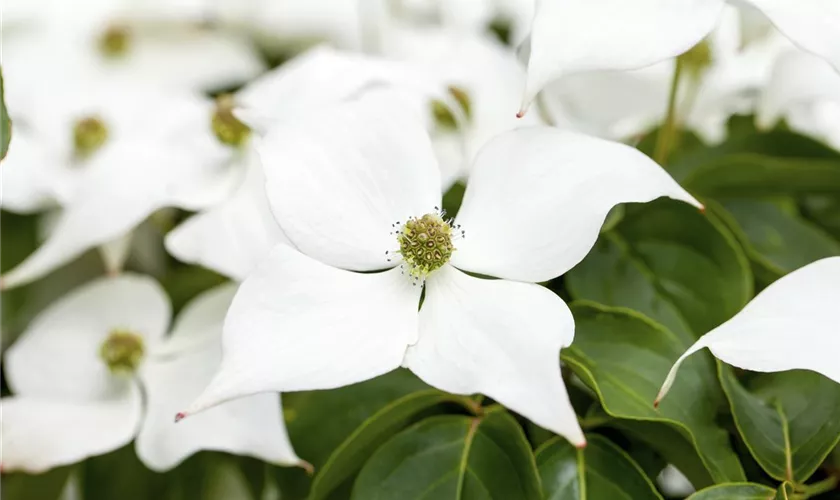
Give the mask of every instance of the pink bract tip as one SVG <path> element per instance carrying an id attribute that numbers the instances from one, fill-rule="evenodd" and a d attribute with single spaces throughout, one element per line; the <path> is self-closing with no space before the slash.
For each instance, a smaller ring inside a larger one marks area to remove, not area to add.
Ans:
<path id="1" fill-rule="evenodd" d="M 516 118 L 520 118 L 520 119 L 524 117 L 526 112 L 525 110 L 521 110 L 516 113 Z"/>
<path id="2" fill-rule="evenodd" d="M 177 413 L 174 420 L 176 423 L 180 421 L 186 417 L 187 415 L 187 414 L 183 412 L 178 412 L 180 413 Z"/>

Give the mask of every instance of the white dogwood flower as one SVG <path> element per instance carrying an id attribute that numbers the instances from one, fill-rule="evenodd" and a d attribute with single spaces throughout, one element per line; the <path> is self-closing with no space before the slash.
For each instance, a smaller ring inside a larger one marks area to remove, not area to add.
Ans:
<path id="1" fill-rule="evenodd" d="M 4 190 L 3 207 L 15 211 L 36 211 L 54 207 L 62 209 L 55 225 L 45 242 L 32 254 L 0 279 L 0 289 L 18 286 L 39 278 L 92 248 L 126 240 L 134 227 L 158 209 L 171 206 L 195 210 L 218 203 L 236 186 L 238 172 L 229 165 L 226 149 L 213 138 L 211 123 L 213 108 L 211 103 L 192 93 L 138 88 L 124 85 L 69 82 L 56 86 L 49 82 L 41 82 L 29 89 L 30 100 L 14 101 L 15 137 L 4 165 Z M 106 257 L 111 273 L 119 269 L 122 259 L 118 257 Z"/>
<path id="2" fill-rule="evenodd" d="M 168 470 L 199 450 L 215 450 L 254 456 L 271 463 L 289 465 L 301 463 L 290 446 L 277 394 L 262 394 L 224 405 L 175 428 L 171 415 L 185 398 L 196 397 L 218 367 L 221 355 L 220 338 L 224 313 L 235 292 L 235 286 L 225 285 L 202 294 L 186 307 L 175 323 L 170 334 L 166 334 L 171 312 L 167 296 L 155 281 L 137 274 L 95 280 L 68 294 L 40 314 L 4 355 L 7 380 L 14 395 L 2 399 L 3 471 L 41 472 L 120 448 L 136 438 L 135 447 L 141 461 L 152 470 Z"/>
<path id="3" fill-rule="evenodd" d="M 678 359 L 669 373 L 655 401 L 660 401 L 667 393 L 676 378 L 679 367 L 688 356 L 707 347 L 714 356 L 731 365 L 747 370 L 763 372 L 776 372 L 797 369 L 812 370 L 840 383 L 840 368 L 835 357 L 840 350 L 840 338 L 838 334 L 837 305 L 840 301 L 840 257 L 829 257 L 809 264 L 779 279 L 761 292 L 735 316 L 703 336 Z"/>
<path id="4" fill-rule="evenodd" d="M 792 2 L 788 0 L 626 0 L 542 0 L 537 3 L 532 29 L 527 85 L 520 114 L 524 112 L 537 93 L 550 82 L 564 75 L 587 71 L 611 69 L 618 70 L 638 69 L 683 53 L 692 48 L 712 31 L 728 1 L 744 8 L 755 8 L 761 11 L 779 30 L 800 47 L 825 59 L 840 71 L 840 4 L 834 0 L 803 0 Z"/>
<path id="5" fill-rule="evenodd" d="M 536 283 L 559 276 L 579 262 L 593 245 L 608 211 L 619 202 L 645 202 L 664 195 L 700 205 L 649 158 L 629 147 L 547 127 L 522 129 L 497 136 L 478 155 L 457 220 L 447 221 L 441 211 L 440 175 L 419 111 L 391 94 L 371 93 L 326 113 L 305 117 L 292 128 L 267 136 L 259 149 L 267 178 L 266 188 L 273 213 L 295 247 L 279 245 L 241 285 L 225 321 L 222 366 L 211 384 L 180 418 L 232 399 L 262 392 L 334 388 L 369 379 L 404 365 L 435 387 L 458 394 L 483 393 L 582 447 L 585 442 L 560 375 L 559 350 L 572 342 L 575 327 L 569 309 L 557 295 Z M 499 277 L 488 280 L 468 273 Z"/>

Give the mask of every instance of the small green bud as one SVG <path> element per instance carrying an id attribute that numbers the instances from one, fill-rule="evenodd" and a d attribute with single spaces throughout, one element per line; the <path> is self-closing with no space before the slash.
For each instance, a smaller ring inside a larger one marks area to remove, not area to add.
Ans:
<path id="1" fill-rule="evenodd" d="M 398 233 L 397 238 L 400 248 L 399 252 L 408 267 L 410 274 L 416 278 L 424 278 L 430 273 L 438 269 L 448 262 L 455 248 L 453 244 L 452 232 L 453 228 L 437 213 L 423 215 L 421 218 L 412 218 L 406 222 Z"/>
<path id="2" fill-rule="evenodd" d="M 110 332 L 107 338 L 100 347 L 100 356 L 111 372 L 133 372 L 138 366 L 144 355 L 144 350 L 143 339 L 138 335 L 128 330 L 116 329 Z"/>
<path id="3" fill-rule="evenodd" d="M 440 128 L 448 130 L 456 130 L 458 127 L 458 123 L 454 115 L 447 104 L 440 100 L 435 99 L 431 101 L 431 109 L 435 122 Z M 464 90 L 455 86 L 449 86 L 447 90 L 457 103 L 467 120 L 471 118 L 471 104 L 469 94 Z"/>
<path id="4" fill-rule="evenodd" d="M 108 130 L 103 120 L 96 116 L 87 116 L 76 121 L 73 127 L 73 133 L 74 151 L 77 157 L 82 158 L 88 157 L 99 149 L 106 141 L 108 137 Z"/>
<path id="5" fill-rule="evenodd" d="M 216 107 L 213 113 L 211 123 L 212 129 L 218 140 L 224 144 L 234 147 L 239 147 L 245 144 L 250 135 L 251 131 L 249 127 L 243 123 L 233 114 L 234 102 L 233 96 L 229 94 L 222 94 L 216 98 Z"/>
<path id="6" fill-rule="evenodd" d="M 98 43 L 100 51 L 107 58 L 115 59 L 123 56 L 129 51 L 131 36 L 127 27 L 119 25 L 112 25 L 105 30 L 100 36 Z"/>
<path id="7" fill-rule="evenodd" d="M 709 43 L 705 40 L 703 40 L 686 52 L 678 56 L 679 61 L 692 77 L 697 77 L 703 73 L 712 63 L 712 55 Z"/>

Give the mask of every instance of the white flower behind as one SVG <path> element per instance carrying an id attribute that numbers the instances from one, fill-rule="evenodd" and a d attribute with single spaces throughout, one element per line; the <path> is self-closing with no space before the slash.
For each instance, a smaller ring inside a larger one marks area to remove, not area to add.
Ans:
<path id="1" fill-rule="evenodd" d="M 707 36 L 718 22 L 727 0 L 637 0 L 630 2 L 623 0 L 542 0 L 538 3 L 532 27 L 528 79 L 520 113 L 524 113 L 538 92 L 550 82 L 564 75 L 587 71 L 610 69 L 619 70 L 638 69 L 686 52 Z M 840 71 L 840 3 L 833 0 L 740 0 L 730 3 L 757 8 L 787 37 L 802 48 L 823 58 Z"/>
<path id="2" fill-rule="evenodd" d="M 2 201 L 3 207 L 15 211 L 37 211 L 54 207 L 62 209 L 55 225 L 45 242 L 30 256 L 0 278 L 0 288 L 8 288 L 25 284 L 41 277 L 90 249 L 128 239 L 133 228 L 158 209 L 174 206 L 193 210 L 219 203 L 236 185 L 240 173 L 230 165 L 226 149 L 213 138 L 211 123 L 213 112 L 212 103 L 196 94 L 113 84 L 73 81 L 57 87 L 43 81 L 27 90 L 28 100 L 14 101 L 15 137 L 4 165 L 4 192 L 16 193 Z M 109 272 L 117 272 L 123 261 L 119 256 L 106 258 Z"/>
<path id="3" fill-rule="evenodd" d="M 658 166 L 633 148 L 550 128 L 532 128 L 506 133 L 490 141 L 477 157 L 458 220 L 446 222 L 440 212 L 440 174 L 418 109 L 393 95 L 373 92 L 322 115 L 306 116 L 297 126 L 266 137 L 260 148 L 272 211 L 295 248 L 280 244 L 241 285 L 225 321 L 222 367 L 205 392 L 179 417 L 187 416 L 228 400 L 261 392 L 335 388 L 368 379 L 405 365 L 434 387 L 461 394 L 483 393 L 580 446 L 585 443 L 560 375 L 559 351 L 573 342 L 574 326 L 569 308 L 551 291 L 533 283 L 556 278 L 579 262 L 593 245 L 608 211 L 619 202 L 645 202 L 665 195 L 699 205 Z M 504 278 L 496 280 L 473 277 L 463 271 Z M 423 287 L 426 296 L 418 313 Z"/>
<path id="4" fill-rule="evenodd" d="M 196 396 L 211 377 L 220 362 L 220 338 L 223 316 L 236 288 L 228 284 L 202 294 L 187 306 L 176 322 L 170 335 L 166 335 L 171 307 L 160 285 L 148 278 L 135 275 L 98 279 L 70 293 L 39 315 L 5 355 L 6 373 L 13 396 L 2 399 L 3 470 L 36 473 L 114 450 L 136 439 L 137 452 L 143 464 L 156 471 L 168 470 L 199 450 L 215 450 L 254 456 L 271 463 L 288 465 L 301 464 L 290 445 L 283 421 L 278 395 L 265 394 L 224 405 L 182 426 L 175 427 L 171 415 L 182 399 Z"/>
<path id="5" fill-rule="evenodd" d="M 837 307 L 840 302 L 840 257 L 829 257 L 809 264 L 781 278 L 762 291 L 734 317 L 703 336 L 676 361 L 662 387 L 656 401 L 660 401 L 667 394 L 677 375 L 679 367 L 688 356 L 706 347 L 718 358 L 731 365 L 747 370 L 763 372 L 776 372 L 797 369 L 812 370 L 840 383 L 840 367 L 835 356 L 840 350 L 840 334 Z"/>

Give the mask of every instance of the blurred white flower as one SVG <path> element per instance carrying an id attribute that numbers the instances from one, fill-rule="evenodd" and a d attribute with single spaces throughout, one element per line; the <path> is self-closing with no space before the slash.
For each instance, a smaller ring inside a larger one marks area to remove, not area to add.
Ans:
<path id="1" fill-rule="evenodd" d="M 30 88 L 31 100 L 14 101 L 15 137 L 3 167 L 3 207 L 15 211 L 35 211 L 57 206 L 63 209 L 47 240 L 30 256 L 0 279 L 0 289 L 18 286 L 39 278 L 91 248 L 119 240 L 123 259 L 127 246 L 125 242 L 134 227 L 158 209 L 171 206 L 195 210 L 218 203 L 235 187 L 241 173 L 232 167 L 225 147 L 212 137 L 213 104 L 205 98 L 188 93 L 103 84 L 72 82 L 57 86 L 43 82 Z M 121 255 L 105 258 L 111 272 L 116 272 L 122 264 Z"/>
<path id="2" fill-rule="evenodd" d="M 747 370 L 763 372 L 776 372 L 797 369 L 812 370 L 840 383 L 840 366 L 835 357 L 840 350 L 840 337 L 837 333 L 837 306 L 840 302 L 840 257 L 829 257 L 809 264 L 779 279 L 761 292 L 735 316 L 702 337 L 677 360 L 667 377 L 657 397 L 657 403 L 665 396 L 676 378 L 679 367 L 688 356 L 706 347 L 718 358 L 731 365 Z"/>
<path id="3" fill-rule="evenodd" d="M 254 148 L 260 135 L 281 126 L 294 127 L 301 117 L 336 105 L 375 87 L 388 87 L 404 91 L 407 97 L 413 96 L 419 106 L 444 93 L 443 80 L 411 65 L 362 55 L 344 52 L 322 46 L 313 49 L 250 83 L 230 97 L 236 116 L 252 127 L 255 137 L 247 137 L 242 147 L 231 150 L 231 161 L 245 172 L 244 179 L 231 196 L 190 219 L 169 233 L 165 241 L 167 250 L 179 260 L 199 264 L 237 280 L 243 280 L 259 261 L 263 259 L 276 244 L 289 242 L 269 211 L 261 164 Z"/>
<path id="4" fill-rule="evenodd" d="M 686 52 L 708 35 L 717 23 L 727 0 L 637 0 L 630 2 L 623 0 L 543 0 L 538 2 L 532 28 L 527 88 L 524 94 L 521 113 L 525 111 L 538 92 L 550 82 L 562 76 L 578 72 L 609 69 L 624 70 L 641 68 Z M 739 6 L 758 9 L 783 33 L 797 45 L 825 59 L 840 70 L 840 4 L 834 0 L 738 0 L 731 3 Z"/>
<path id="5" fill-rule="evenodd" d="M 59 78 L 63 81 L 78 79 L 92 81 L 111 79 L 123 84 L 161 86 L 172 89 L 209 90 L 239 84 L 259 74 L 264 68 L 261 58 L 249 40 L 228 30 L 217 29 L 209 23 L 208 8 L 203 0 L 148 1 L 126 0 L 83 0 L 71 2 L 60 0 L 11 0 L 4 3 L 4 15 L 11 14 L 12 24 L 4 24 L 3 39 L 3 63 L 10 94 L 14 95 L 18 89 L 38 81 Z"/>
<path id="6" fill-rule="evenodd" d="M 687 497 L 696 491 L 694 487 L 687 477 L 674 466 L 669 464 L 660 472 L 656 479 L 657 483 L 665 495 L 670 498 L 674 497 L 679 498 Z"/>
<path id="7" fill-rule="evenodd" d="M 594 244 L 607 212 L 617 203 L 647 201 L 666 195 L 700 205 L 649 158 L 626 146 L 548 128 L 532 128 L 506 133 L 492 140 L 477 157 L 457 222 L 444 220 L 440 211 L 440 175 L 419 111 L 391 94 L 371 93 L 329 112 L 305 117 L 292 129 L 268 135 L 260 146 L 272 211 L 295 248 L 280 244 L 242 284 L 225 321 L 222 368 L 206 390 L 181 417 L 242 396 L 261 392 L 335 388 L 371 378 L 405 365 L 434 387 L 460 394 L 483 393 L 580 446 L 585 442 L 560 377 L 559 350 L 573 342 L 574 323 L 570 312 L 558 295 L 534 283 L 557 277 L 579 262 Z M 495 280 L 476 278 L 463 271 L 503 278 Z M 426 296 L 417 314 L 423 288 Z"/>
<path id="8" fill-rule="evenodd" d="M 222 319 L 236 287 L 227 285 L 204 293 L 189 303 L 174 325 L 170 335 L 166 335 L 171 309 L 166 295 L 157 283 L 143 276 L 125 275 L 115 278 L 103 278 L 82 286 L 42 312 L 5 354 L 7 382 L 15 395 L 2 399 L 3 470 L 36 473 L 120 448 L 135 439 L 138 456 L 151 470 L 168 470 L 199 450 L 215 450 L 254 456 L 271 463 L 289 465 L 301 463 L 291 448 L 284 424 L 278 395 L 258 395 L 222 406 L 175 428 L 171 414 L 184 399 L 196 396 L 219 366 Z"/>
<path id="9" fill-rule="evenodd" d="M 524 69 L 511 49 L 486 34 L 464 33 L 436 28 L 420 28 L 394 25 L 388 32 L 383 47 L 385 55 L 414 65 L 418 70 L 427 71 L 434 80 L 445 82 L 456 99 L 454 113 L 448 105 L 436 100 L 430 107 L 434 120 L 430 125 L 442 175 L 442 186 L 445 190 L 456 181 L 467 177 L 469 168 L 477 152 L 491 137 L 515 128 L 541 123 L 536 114 L 519 121 L 510 111 L 518 104 L 525 81 Z M 455 115 L 458 110 L 462 116 Z"/>
<path id="10" fill-rule="evenodd" d="M 761 96 L 757 116 L 757 124 L 759 128 L 770 129 L 783 117 L 791 129 L 825 142 L 835 148 L 840 150 L 840 75 L 824 61 L 803 51 L 790 50 L 779 57 L 773 69 L 771 78 Z"/>

